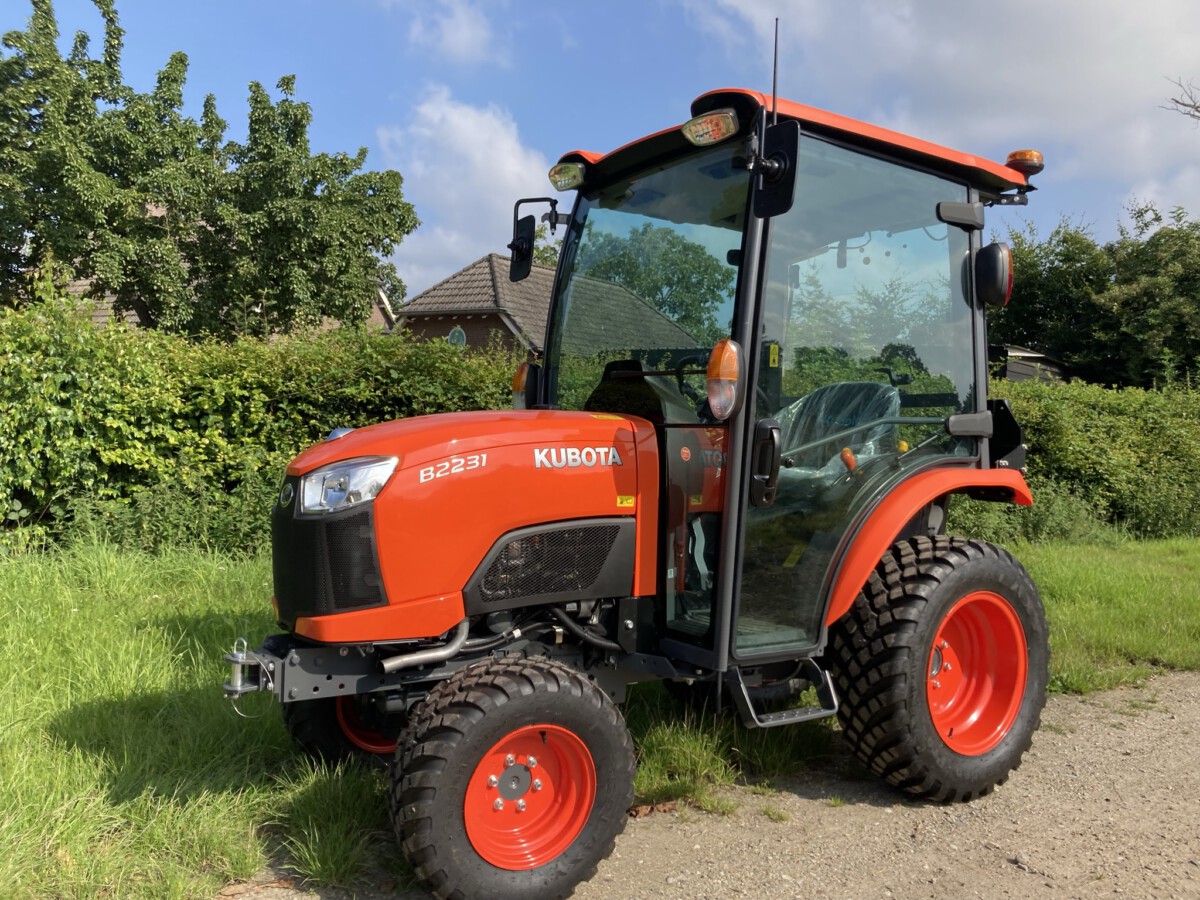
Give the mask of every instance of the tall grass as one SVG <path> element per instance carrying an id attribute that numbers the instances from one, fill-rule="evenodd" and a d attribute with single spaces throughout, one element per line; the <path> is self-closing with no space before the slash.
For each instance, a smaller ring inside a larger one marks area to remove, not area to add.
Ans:
<path id="1" fill-rule="evenodd" d="M 154 556 L 94 544 L 65 551 L 0 558 L 0 793 L 0 897 L 211 897 L 230 881 L 248 878 L 270 861 L 321 884 L 397 883 L 410 877 L 390 838 L 382 776 L 360 768 L 333 769 L 313 765 L 293 751 L 274 702 L 263 696 L 245 698 L 241 708 L 258 719 L 239 720 L 222 694 L 223 656 L 238 634 L 255 641 L 270 631 L 268 560 L 234 560 L 197 551 L 173 551 Z M 1098 546 L 1037 545 L 1017 548 L 1045 595 L 1051 625 L 1053 685 L 1060 690 L 1092 690 L 1139 679 L 1161 669 L 1200 669 L 1200 541 L 1176 541 Z M 641 755 L 637 791 L 641 803 L 675 799 L 712 808 L 714 787 L 736 781 L 793 774 L 830 750 L 837 733 L 831 723 L 749 732 L 734 721 L 684 709 L 655 684 L 634 689 L 625 711 Z"/>

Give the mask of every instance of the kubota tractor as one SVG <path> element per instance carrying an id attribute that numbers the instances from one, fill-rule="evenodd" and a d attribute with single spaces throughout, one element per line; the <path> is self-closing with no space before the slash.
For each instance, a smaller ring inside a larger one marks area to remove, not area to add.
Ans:
<path id="1" fill-rule="evenodd" d="M 337 432 L 290 463 L 272 514 L 275 612 L 281 630 L 253 651 L 238 641 L 226 693 L 272 692 L 298 745 L 319 757 L 392 758 L 390 802 L 396 834 L 414 868 L 438 896 L 524 898 L 567 895 L 612 849 L 633 797 L 634 751 L 619 708 L 630 683 L 662 679 L 677 693 L 734 706 L 748 727 L 777 727 L 836 714 L 853 752 L 872 771 L 904 791 L 943 802 L 985 795 L 1018 765 L 1038 725 L 1047 679 L 1047 630 L 1040 598 L 1024 569 L 1003 548 L 943 533 L 952 495 L 1029 505 L 1022 432 L 1005 402 L 989 400 L 984 307 L 1007 303 L 1013 271 L 1007 246 L 983 241 L 985 208 L 1025 202 L 1041 154 L 1018 150 L 1002 165 L 816 109 L 738 89 L 698 97 L 689 121 L 604 154 L 569 152 L 550 172 L 555 188 L 578 192 L 570 215 L 548 201 L 550 225 L 566 225 L 541 362 L 523 365 L 514 384 L 514 411 L 439 414 Z M 529 273 L 535 217 L 516 219 L 511 277 Z M 779 700 L 802 689 L 810 705 Z"/>

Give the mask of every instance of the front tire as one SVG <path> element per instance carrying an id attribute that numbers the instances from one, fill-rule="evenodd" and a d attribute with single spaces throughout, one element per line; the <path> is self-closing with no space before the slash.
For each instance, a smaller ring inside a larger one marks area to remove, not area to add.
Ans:
<path id="1" fill-rule="evenodd" d="M 1005 550 L 983 542 L 940 536 L 914 538 L 897 544 L 881 560 L 848 613 L 831 630 L 827 658 L 842 699 L 838 715 L 846 738 L 858 758 L 874 773 L 910 794 L 939 801 L 966 800 L 988 793 L 1018 767 L 1040 723 L 1048 676 L 1048 631 L 1040 595 L 1022 566 Z"/>
<path id="2" fill-rule="evenodd" d="M 395 832 L 410 862 L 439 898 L 546 898 L 567 896 L 611 853 L 633 799 L 634 758 L 631 740 L 621 715 L 606 694 L 579 672 L 558 661 L 537 658 L 483 661 L 466 667 L 435 687 L 413 712 L 411 728 L 398 750 L 389 799 Z"/>
<path id="3" fill-rule="evenodd" d="M 362 695 L 347 695 L 338 697 L 294 702 L 282 704 L 284 724 L 297 746 L 311 758 L 331 764 L 352 760 L 377 768 L 385 768 L 394 756 L 397 743 L 396 735 L 404 725 L 404 717 L 399 715 L 382 718 L 371 707 L 371 697 Z"/>

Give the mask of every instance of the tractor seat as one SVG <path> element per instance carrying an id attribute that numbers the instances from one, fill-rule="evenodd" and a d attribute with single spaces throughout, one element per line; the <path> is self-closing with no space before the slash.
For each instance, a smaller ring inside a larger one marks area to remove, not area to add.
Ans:
<path id="1" fill-rule="evenodd" d="M 790 450 L 864 423 L 898 417 L 900 410 L 900 395 L 897 387 L 877 382 L 841 382 L 823 386 L 780 412 L 778 417 L 783 435 L 782 446 L 786 455 Z M 805 468 L 821 468 L 847 446 L 859 453 L 876 453 L 896 448 L 896 425 L 880 423 L 836 440 L 817 444 L 792 455 L 793 465 Z"/>
<path id="2" fill-rule="evenodd" d="M 589 396 L 584 405 L 584 411 L 595 412 L 623 413 L 640 417 L 661 425 L 665 420 L 663 405 L 658 393 L 646 380 L 641 362 L 633 359 L 611 360 L 605 366 L 600 382 Z"/>

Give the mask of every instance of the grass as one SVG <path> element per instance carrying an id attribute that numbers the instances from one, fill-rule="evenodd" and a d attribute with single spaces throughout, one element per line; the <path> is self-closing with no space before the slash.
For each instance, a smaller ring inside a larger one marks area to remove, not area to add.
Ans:
<path id="1" fill-rule="evenodd" d="M 1160 670 L 1200 670 L 1200 595 L 1195 587 L 1200 581 L 1200 542 L 1191 538 L 1082 548 L 1051 544 L 1022 546 L 1015 551 L 1030 571 L 1045 599 L 1050 624 L 1052 690 L 1083 692 L 1107 689 L 1142 680 Z"/>
<path id="2" fill-rule="evenodd" d="M 154 557 L 95 546 L 76 550 L 0 558 L 0 707 L 0 897 L 213 897 L 228 882 L 249 878 L 270 861 L 320 885 L 403 883 L 412 877 L 394 848 L 385 808 L 383 778 L 375 772 L 314 766 L 293 750 L 272 700 L 249 696 L 242 705 L 253 721 L 238 719 L 219 690 L 227 672 L 222 657 L 239 634 L 254 642 L 270 631 L 268 559 L 240 561 L 181 550 Z M 1139 681 L 1160 670 L 1200 668 L 1200 540 L 1094 546 L 1036 545 L 1016 548 L 1045 595 L 1051 627 L 1053 688 L 1066 691 L 1091 691 Z M 828 720 L 799 727 L 749 731 L 727 718 L 685 711 L 656 684 L 633 690 L 625 712 L 639 749 L 638 802 L 679 801 L 717 812 L 731 813 L 733 801 L 718 788 L 751 779 L 766 796 L 770 779 L 798 773 L 814 758 L 829 753 L 838 733 Z M 757 801 L 769 820 L 780 811 L 768 801 Z"/>

